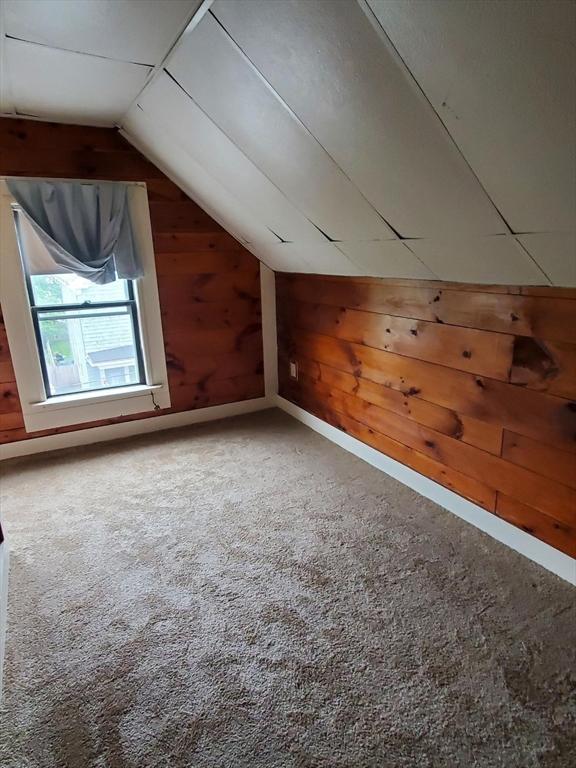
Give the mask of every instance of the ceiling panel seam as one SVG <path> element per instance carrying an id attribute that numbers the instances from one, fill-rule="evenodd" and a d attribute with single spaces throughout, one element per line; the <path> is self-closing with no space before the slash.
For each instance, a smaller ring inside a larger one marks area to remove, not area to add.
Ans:
<path id="1" fill-rule="evenodd" d="M 400 232 L 398 228 L 392 225 L 388 220 L 365 195 L 359 187 L 335 159 L 330 152 L 301 119 L 290 104 L 281 97 L 260 71 L 254 62 L 220 20 L 217 15 L 218 11 L 211 8 L 210 15 L 215 19 L 262 80 L 296 118 L 317 142 L 369 205 L 395 234 L 399 240 L 417 239 L 418 236 Z M 448 146 L 456 149 L 456 154 L 460 160 L 464 160 L 464 167 L 471 177 L 471 182 L 477 186 L 480 192 L 505 228 L 507 234 L 512 233 L 509 226 L 477 177 L 473 170 L 443 123 L 440 121 L 440 135 L 448 139 Z M 373 13 L 363 0 L 357 0 L 368 21 L 384 45 L 388 47 L 389 40 L 379 22 L 373 19 Z M 396 59 L 402 71 L 409 74 L 408 81 L 416 85 L 415 93 L 422 97 L 427 109 L 431 105 L 419 85 L 394 46 L 390 44 L 391 52 Z M 438 117 L 436 112 L 432 107 L 434 116 Z M 437 121 L 433 121 L 436 126 Z"/>
<path id="2" fill-rule="evenodd" d="M 208 205 L 204 200 L 201 204 L 191 193 L 186 190 L 182 190 L 199 204 L 203 209 L 210 208 L 209 214 L 229 232 L 228 225 L 224 226 L 219 212 L 214 212 L 213 207 Z M 147 155 L 138 139 L 134 139 L 133 134 L 124 128 L 120 128 L 119 132 L 123 135 L 146 156 Z M 163 161 L 155 160 L 158 166 L 167 177 L 181 189 L 183 185 L 173 177 L 172 172 L 167 171 L 167 166 Z M 237 233 L 230 232 L 242 245 L 250 245 L 251 242 Z M 156 122 L 142 108 L 138 103 L 136 106 L 145 117 L 145 118 L 152 123 Z M 172 140 L 180 147 L 182 152 L 189 154 L 186 148 L 175 139 Z M 204 168 L 204 172 L 214 180 L 218 184 L 220 183 Z M 158 156 L 152 148 L 152 153 L 157 158 Z M 229 190 L 225 190 L 230 194 Z"/>
<path id="3" fill-rule="evenodd" d="M 411 250 L 415 253 L 422 249 L 422 258 L 429 269 L 433 270 L 440 280 L 453 280 L 457 282 L 488 282 L 507 284 L 550 285 L 551 283 L 535 259 L 523 249 L 514 234 L 503 233 L 469 238 L 428 238 L 420 239 Z M 463 251 L 467 252 L 467 258 L 460 258 Z M 490 276 L 484 274 L 488 268 Z"/>
<path id="4" fill-rule="evenodd" d="M 151 85 L 158 75 L 164 70 L 164 66 L 183 37 L 191 32 L 201 20 L 210 7 L 214 0 L 203 0 L 202 4 L 194 11 L 191 13 L 174 38 L 166 53 L 160 61 L 153 68 L 146 81 L 134 98 L 132 99 L 124 113 L 116 124 L 116 127 L 120 129 L 124 119 L 131 109 L 139 100 L 146 88 Z"/>
<path id="5" fill-rule="evenodd" d="M 216 22 L 261 81 L 293 118 L 322 150 L 327 157 L 342 174 L 365 202 L 389 228 L 395 235 L 399 239 L 403 239 L 395 227 L 391 225 L 384 215 L 379 211 L 375 207 L 343 168 L 338 164 L 334 158 L 293 109 L 278 93 L 271 84 L 260 71 L 252 60 L 234 38 L 215 14 L 211 7 L 208 12 Z M 309 219 L 327 238 L 331 242 L 337 242 L 325 234 L 313 221 Z"/>
<path id="6" fill-rule="evenodd" d="M 131 103 L 141 109 L 138 100 L 159 74 L 164 71 L 173 81 L 207 118 L 231 143 L 273 186 L 287 201 L 294 209 L 298 211 L 325 237 L 327 241 L 334 244 L 337 250 L 341 252 L 350 263 L 359 267 L 353 258 L 339 249 L 338 244 L 344 242 L 342 239 L 338 240 L 333 239 L 309 218 L 300 207 L 277 186 L 267 174 L 260 170 L 259 165 L 252 161 L 236 143 L 200 105 L 186 90 L 170 72 L 165 66 L 176 48 L 181 42 L 185 34 L 191 32 L 207 11 L 208 11 L 228 37 L 263 83 L 286 109 L 290 114 L 322 149 L 335 166 L 359 194 L 387 225 L 419 263 L 435 275 L 430 268 L 409 245 L 406 240 L 426 239 L 431 240 L 436 238 L 417 238 L 400 235 L 395 229 L 369 201 L 362 192 L 319 141 L 288 105 L 279 95 L 237 43 L 216 16 L 213 11 L 209 9 L 213 0 L 205 0 L 204 4 L 193 14 L 186 24 L 184 30 L 180 32 L 160 64 L 156 65 L 137 95 Z M 507 229 L 506 236 L 514 239 L 520 248 L 531 260 L 545 279 L 552 285 L 553 281 L 547 273 L 516 235 L 520 236 L 526 234 L 556 234 L 557 230 L 514 231 L 476 174 L 462 150 L 439 113 L 430 100 L 388 36 L 385 30 L 365 0 L 357 0 L 371 21 L 372 26 L 376 26 L 378 34 L 385 39 L 386 43 L 395 55 L 419 93 L 432 109 L 445 134 L 449 137 L 450 143 L 454 146 L 467 167 Z M 142 66 L 155 66 L 143 64 L 139 62 L 126 62 L 122 60 L 96 54 L 88 54 L 70 49 L 54 47 L 56 50 L 61 50 L 88 56 Z M 272 229 L 264 224 L 265 228 L 278 239 L 278 245 L 288 244 L 298 248 L 297 243 L 288 240 L 284 240 Z M 48 45 L 6 35 L 6 38 L 49 48 L 53 47 Z M 120 129 L 130 139 L 131 143 L 137 144 L 137 140 L 132 140 L 132 134 Z M 260 255 L 260 248 L 258 248 L 259 253 L 253 252 L 262 263 L 268 263 Z M 122 117 L 120 128 L 122 125 L 122 121 L 128 117 L 128 110 Z M 12 107 L 13 113 L 28 116 L 25 112 L 19 113 Z M 162 162 L 162 170 L 166 173 L 166 163 Z M 9 90 L 9 83 L 5 83 L 4 91 Z M 204 9 L 200 18 L 196 18 L 202 9 Z M 250 245 L 236 236 L 243 244 Z M 4 64 L 4 59 L 0 58 L 0 65 Z M 29 115 L 38 119 L 46 119 L 33 115 Z M 382 240 L 382 242 L 394 242 L 394 240 Z M 3 44 L 4 36 L 1 37 L 0 45 Z M 221 216 L 214 216 L 221 221 Z M 498 233 L 492 236 L 503 236 Z M 303 262 L 307 263 L 305 259 L 301 257 Z M 175 182 L 180 186 L 182 182 Z M 217 182 L 221 185 L 225 188 L 224 184 Z M 372 20 L 372 16 L 375 20 L 376 24 Z M 4 94 L 0 92 L 0 98 Z M 152 146 L 151 151 L 155 154 Z M 191 25 L 193 19 L 195 24 Z M 227 229 L 228 225 L 223 225 Z"/>
<path id="7" fill-rule="evenodd" d="M 142 104 L 137 106 L 145 113 L 164 123 L 165 130 L 176 138 L 177 143 L 201 166 L 239 201 L 253 210 L 253 217 L 260 220 L 260 225 L 265 231 L 269 225 L 275 233 L 281 232 L 283 240 L 303 242 L 326 242 L 324 238 L 317 229 L 267 178 L 260 170 L 195 103 L 177 81 L 166 70 L 143 96 Z M 200 132 L 198 141 L 205 148 L 200 154 L 194 151 L 197 142 L 185 140 L 192 134 L 186 129 L 188 117 L 182 113 L 177 127 L 173 125 L 174 120 L 170 118 L 171 110 L 179 106 L 175 103 L 158 107 L 155 103 L 155 90 L 166 94 L 170 91 L 181 100 L 180 106 L 190 111 L 190 119 L 195 121 L 195 130 Z M 216 162 L 211 162 L 214 151 L 217 155 Z M 148 96 L 152 96 L 152 105 L 148 106 Z M 240 171 L 238 176 L 232 168 Z M 185 131 L 179 130 L 182 125 Z M 201 122 L 196 124 L 200 116 Z M 207 147 L 204 141 L 207 137 Z"/>
<path id="8" fill-rule="evenodd" d="M 322 235 L 326 238 L 327 241 L 333 243 L 342 242 L 341 240 L 335 239 L 330 236 L 307 216 L 307 217 L 310 222 L 320 233 Z"/>
<path id="9" fill-rule="evenodd" d="M 551 235 L 568 234 L 573 234 L 576 230 L 576 226 L 574 229 L 538 230 L 528 230 L 524 231 L 513 232 L 514 236 L 521 237 L 521 236 L 530 235 L 547 234 Z"/>
<path id="10" fill-rule="evenodd" d="M 139 66 L 149 68 L 154 68 L 154 63 L 148 63 L 132 61 L 115 57 L 92 53 L 59 46 L 52 45 L 22 38 L 12 35 L 6 34 L 3 36 L 7 39 L 53 50 L 62 51 L 76 54 L 81 56 L 100 59 Z"/>
<path id="11" fill-rule="evenodd" d="M 463 160 L 466 166 L 503 222 L 507 229 L 509 234 L 515 234 L 505 217 L 497 206 L 478 176 L 438 112 L 426 94 L 413 73 L 386 32 L 367 0 L 356 0 L 364 12 L 373 27 L 378 34 L 390 48 L 405 71 L 423 100 L 427 103 L 439 122 L 441 127 L 451 143 Z"/>
<path id="12" fill-rule="evenodd" d="M 233 199 L 242 206 L 243 204 L 238 197 L 236 193 L 229 189 L 226 183 L 217 177 L 191 154 L 186 146 L 176 137 L 171 134 L 170 129 L 162 120 L 152 116 L 138 104 L 134 106 L 144 115 L 146 120 L 153 124 L 162 126 L 170 136 L 172 142 L 195 163 L 201 167 L 204 173 L 208 176 Z M 293 241 L 284 240 L 272 229 L 265 224 L 260 222 L 260 226 L 268 231 L 276 237 L 278 241 L 275 245 L 279 245 L 283 243 L 289 244 Z M 251 241 L 238 235 L 236 231 L 231 232 L 242 244 L 249 244 L 256 247 Z M 184 188 L 185 193 L 189 185 L 175 182 L 180 188 Z M 248 212 L 257 219 L 258 217 L 248 204 Z M 120 129 L 120 133 L 132 134 L 124 127 Z M 219 216 L 213 216 L 221 223 Z M 228 231 L 228 224 L 224 228 Z M 155 154 L 153 148 L 151 153 Z M 210 209 L 212 212 L 213 208 L 211 205 Z M 171 178 L 170 174 L 166 174 Z"/>
<path id="13" fill-rule="evenodd" d="M 295 202 L 291 200 L 277 184 L 247 155 L 243 151 L 232 138 L 205 110 L 190 94 L 169 70 L 165 68 L 164 72 L 182 91 L 216 128 L 216 129 L 222 133 L 246 159 L 250 164 L 254 166 L 257 170 L 277 191 L 286 201 L 289 205 L 301 215 L 321 233 L 326 239 L 328 243 L 333 241 L 320 229 Z"/>
<path id="14" fill-rule="evenodd" d="M 252 243 L 243 239 L 238 233 L 231 232 L 229 228 L 229 224 L 225 222 L 219 213 L 215 211 L 203 201 L 199 200 L 197 196 L 188 191 L 184 190 L 188 196 L 204 210 L 210 208 L 209 214 L 230 234 L 244 247 L 246 247 L 261 262 L 271 269 L 273 269 L 260 255 L 256 253 Z M 123 136 L 140 152 L 147 157 L 149 152 L 139 140 L 130 132 L 123 128 L 119 128 L 119 133 Z M 153 162 L 178 188 L 182 189 L 182 185 L 168 168 L 166 164 L 153 152 L 152 153 L 154 158 Z"/>
<path id="15" fill-rule="evenodd" d="M 525 252 L 535 265 L 546 278 L 548 280 L 549 284 L 553 285 L 555 283 L 536 259 L 535 259 L 518 237 L 513 237 L 523 251 Z"/>
<path id="16" fill-rule="evenodd" d="M 439 279 L 438 276 L 432 269 L 429 265 L 424 262 L 422 258 L 415 253 L 408 243 L 404 241 L 403 244 L 421 264 L 428 270 L 433 274 L 436 279 Z M 426 239 L 424 238 L 411 238 L 414 239 Z"/>
<path id="17" fill-rule="evenodd" d="M 267 225 L 267 229 L 277 238 L 278 238 L 279 243 L 288 243 L 293 242 L 284 239 L 268 226 Z"/>
<path id="18" fill-rule="evenodd" d="M 365 276 L 370 270 L 357 261 L 353 256 L 345 252 L 341 246 L 347 245 L 343 242 L 334 244 L 336 247 L 345 258 L 359 271 L 360 275 Z M 394 241 L 380 241 L 383 242 L 396 242 Z M 370 241 L 373 242 L 379 242 L 377 241 Z"/>

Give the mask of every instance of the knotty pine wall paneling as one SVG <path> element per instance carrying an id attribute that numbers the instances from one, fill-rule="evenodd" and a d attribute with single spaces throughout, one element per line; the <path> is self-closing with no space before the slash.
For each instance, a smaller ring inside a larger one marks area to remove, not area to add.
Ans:
<path id="1" fill-rule="evenodd" d="M 311 413 L 465 497 L 571 556 L 576 556 L 576 289 L 468 285 L 425 281 L 284 274 L 276 274 L 280 394 Z M 298 380 L 289 377 L 289 361 L 298 362 Z"/>
<path id="2" fill-rule="evenodd" d="M 132 181 L 147 182 L 172 408 L 159 411 L 159 415 L 259 397 L 264 395 L 259 268 L 259 261 L 113 129 L 84 127 L 4 118 L 0 118 L 0 175 Z M 25 432 L 5 328 L 0 313 L 0 443 L 134 419 L 153 417 L 155 412 L 40 432 Z"/>

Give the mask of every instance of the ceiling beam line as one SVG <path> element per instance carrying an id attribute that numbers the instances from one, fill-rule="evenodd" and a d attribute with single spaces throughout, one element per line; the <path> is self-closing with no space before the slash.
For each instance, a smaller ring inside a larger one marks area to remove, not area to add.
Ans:
<path id="1" fill-rule="evenodd" d="M 133 105 L 137 103 L 143 93 L 154 81 L 159 74 L 163 71 L 173 52 L 183 38 L 190 34 L 202 19 L 208 11 L 214 0 L 204 0 L 201 4 L 192 14 L 188 19 L 185 25 L 176 36 L 162 60 L 155 65 L 139 92 L 131 101 L 121 118 L 115 124 L 117 128 L 122 128 L 124 118 L 128 113 Z"/>

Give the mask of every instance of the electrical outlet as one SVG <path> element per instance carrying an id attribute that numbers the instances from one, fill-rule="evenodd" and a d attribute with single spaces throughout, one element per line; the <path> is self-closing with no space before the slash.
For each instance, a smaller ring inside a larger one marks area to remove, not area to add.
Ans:
<path id="1" fill-rule="evenodd" d="M 291 360 L 289 364 L 290 376 L 292 378 L 296 380 L 298 379 L 298 366 L 297 361 Z"/>

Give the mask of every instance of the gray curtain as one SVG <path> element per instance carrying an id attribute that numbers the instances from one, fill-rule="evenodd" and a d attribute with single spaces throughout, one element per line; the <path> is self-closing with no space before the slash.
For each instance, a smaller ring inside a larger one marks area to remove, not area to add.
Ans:
<path id="1" fill-rule="evenodd" d="M 127 185 L 119 183 L 91 183 L 39 181 L 8 179 L 7 184 L 11 193 L 19 205 L 56 266 L 56 271 L 70 272 L 99 284 L 109 283 L 119 278 L 134 279 L 142 275 L 142 270 L 134 242 L 127 201 Z"/>

